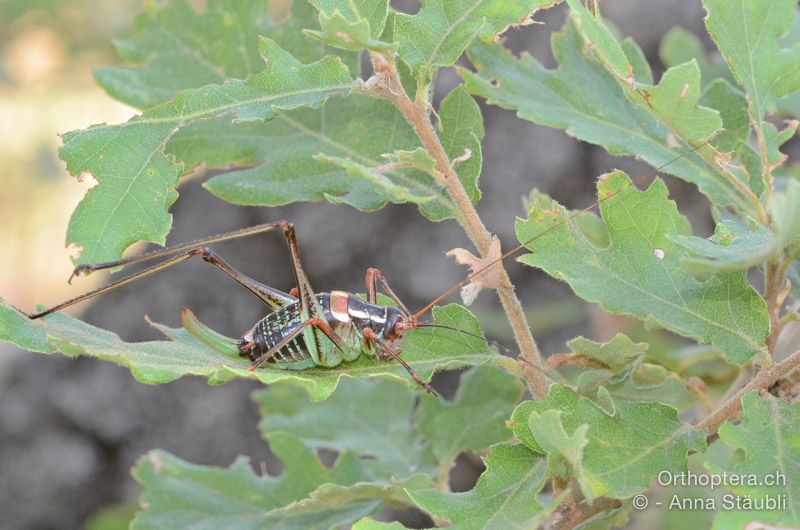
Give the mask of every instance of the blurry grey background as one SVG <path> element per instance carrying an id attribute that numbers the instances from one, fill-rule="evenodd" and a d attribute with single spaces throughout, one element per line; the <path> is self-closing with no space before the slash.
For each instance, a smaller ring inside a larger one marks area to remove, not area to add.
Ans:
<path id="1" fill-rule="evenodd" d="M 275 471 L 256 426 L 259 419 L 249 394 L 260 385 L 242 380 L 214 387 L 199 379 L 185 379 L 161 386 L 146 386 L 134 381 L 128 370 L 107 362 L 24 353 L 0 343 L 0 529 L 80 528 L 97 510 L 110 505 L 135 503 L 140 490 L 128 472 L 136 460 L 152 448 L 162 448 L 196 464 L 229 465 L 238 454 L 248 454 L 257 470 L 264 461 Z M 50 304 L 77 294 L 104 277 L 77 280 L 71 289 L 65 285 L 70 265 L 62 243 L 68 216 L 85 189 L 68 177 L 56 155 L 56 134 L 102 121 L 121 122 L 133 112 L 114 103 L 93 84 L 90 67 L 118 63 L 109 40 L 127 34 L 139 5 L 133 0 L 81 0 L 74 2 L 8 0 L 0 3 L 0 155 L 4 185 L 0 190 L 0 222 L 3 270 L 0 295 L 29 311 L 35 302 Z M 411 206 L 390 205 L 376 213 L 361 213 L 348 207 L 317 203 L 270 209 L 233 207 L 214 198 L 200 187 L 203 176 L 182 183 L 169 242 L 181 242 L 265 221 L 288 219 L 297 224 L 299 243 L 308 275 L 317 291 L 342 290 L 361 292 L 367 266 L 379 267 L 409 307 L 418 309 L 465 274 L 443 253 L 456 246 L 472 248 L 455 221 L 431 224 Z M 654 172 L 643 164 L 609 157 L 603 150 L 569 139 L 563 132 L 521 121 L 511 112 L 483 106 L 486 131 L 479 211 L 490 230 L 500 235 L 506 249 L 514 246 L 514 215 L 523 215 L 522 198 L 535 186 L 572 208 L 582 208 L 592 203 L 595 177 L 617 166 L 641 177 Z M 229 279 L 203 262 L 188 262 L 82 306 L 77 313 L 88 322 L 115 331 L 128 341 L 161 338 L 143 320 L 143 316 L 177 327 L 180 308 L 190 305 L 208 325 L 232 337 L 240 334 L 265 314 L 265 306 Z M 506 266 L 530 317 L 536 338 L 545 354 L 564 350 L 564 341 L 579 334 L 602 340 L 605 317 L 577 302 L 566 286 L 511 261 Z M 704 35 L 700 1 L 646 2 L 631 0 L 608 0 L 601 4 L 602 12 L 642 46 L 659 76 L 658 41 L 675 24 Z M 219 253 L 243 272 L 285 291 L 293 286 L 285 243 L 279 235 L 269 235 L 218 245 Z M 565 11 L 563 6 L 537 16 L 543 23 L 509 33 L 508 44 L 516 51 L 527 50 L 549 67 L 555 66 L 549 51 L 549 34 L 562 26 Z M 702 236 L 710 232 L 706 204 L 693 188 L 667 176 L 674 197 Z M 491 336 L 514 348 L 494 294 L 482 293 L 475 307 Z M 437 100 L 460 81 L 454 71 L 444 71 L 437 89 Z M 436 378 L 437 386 L 450 396 L 458 377 L 452 374 Z M 468 488 L 480 468 L 463 473 Z"/>

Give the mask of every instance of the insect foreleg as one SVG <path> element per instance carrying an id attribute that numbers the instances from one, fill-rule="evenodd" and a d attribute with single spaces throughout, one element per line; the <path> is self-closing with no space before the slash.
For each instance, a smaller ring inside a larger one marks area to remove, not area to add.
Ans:
<path id="1" fill-rule="evenodd" d="M 387 343 L 377 336 L 372 329 L 366 328 L 363 333 L 365 337 L 377 346 L 376 358 L 383 360 L 395 360 L 401 364 L 408 372 L 417 384 L 427 391 L 431 395 L 438 397 L 437 393 L 429 384 L 425 383 L 415 370 L 390 347 Z"/>

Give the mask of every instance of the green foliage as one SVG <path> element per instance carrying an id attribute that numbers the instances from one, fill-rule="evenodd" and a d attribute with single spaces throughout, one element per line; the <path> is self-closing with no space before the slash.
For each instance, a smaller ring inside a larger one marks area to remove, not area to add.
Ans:
<path id="1" fill-rule="evenodd" d="M 132 524 L 133 529 L 185 528 L 200 524 L 218 528 L 257 529 L 280 525 L 284 528 L 329 528 L 357 520 L 374 510 L 380 501 L 374 491 L 360 497 L 352 491 L 364 486 L 357 482 L 364 476 L 358 459 L 349 453 L 341 454 L 332 468 L 327 468 L 293 436 L 276 434 L 270 440 L 271 448 L 284 464 L 284 473 L 276 478 L 255 475 L 246 458 L 241 457 L 227 469 L 191 465 L 164 451 L 154 451 L 142 458 L 134 469 L 133 476 L 146 488 L 142 500 L 148 508 L 139 513 Z M 402 495 L 402 486 L 384 487 L 386 495 Z M 336 486 L 349 486 L 350 495 L 343 495 Z"/>
<path id="2" fill-rule="evenodd" d="M 508 445 L 502 444 L 493 447 L 486 461 L 486 470 L 472 491 L 460 493 L 450 493 L 432 489 L 424 489 L 408 493 L 416 504 L 428 512 L 451 521 L 454 527 L 471 530 L 478 529 L 519 527 L 533 528 L 538 526 L 546 512 L 536 498 L 544 486 L 548 476 L 547 462 L 522 445 Z"/>
<path id="3" fill-rule="evenodd" d="M 476 224 L 468 205 L 479 202 L 485 128 L 476 97 L 619 155 L 629 155 L 693 184 L 708 198 L 716 227 L 710 239 L 696 236 L 658 177 L 646 188 L 618 170 L 602 176 L 597 184 L 600 215 L 571 212 L 535 189 L 527 200 L 528 217 L 516 221 L 517 237 L 529 252 L 518 259 L 568 284 L 578 297 L 663 330 L 616 335 L 605 344 L 578 336 L 541 368 L 553 383 L 545 399 L 521 401 L 529 358 L 520 365 L 491 351 L 473 314 L 457 304 L 432 309 L 435 323 L 467 332 L 424 327 L 407 332 L 401 356 L 428 382 L 435 370 L 469 367 L 452 402 L 417 395 L 404 367 L 365 355 L 333 368 L 247 370 L 248 361 L 210 349 L 186 331 L 153 324 L 169 339 L 134 344 L 61 313 L 34 322 L 0 299 L 0 339 L 34 352 L 93 356 L 126 366 L 140 382 L 162 383 L 193 374 L 219 384 L 243 376 L 271 385 L 254 396 L 264 416 L 259 428 L 286 470 L 279 476 L 259 476 L 242 457 L 227 468 L 198 467 L 160 450 L 149 453 L 133 470 L 145 493 L 132 528 L 403 528 L 371 519 L 380 509 L 413 507 L 427 513 L 435 523 L 461 529 L 557 527 L 561 517 L 583 514 L 579 528 L 609 528 L 625 524 L 632 496 L 647 491 L 660 471 L 683 472 L 690 452 L 711 471 L 760 475 L 775 471 L 785 474 L 786 487 L 729 486 L 734 495 L 787 494 L 786 511 L 727 511 L 714 518 L 718 528 L 742 528 L 753 519 L 783 528 L 800 525 L 799 407 L 769 394 L 773 380 L 743 397 L 741 421 L 735 417 L 738 401 L 728 401 L 718 439 L 706 455 L 707 434 L 696 415 L 727 388 L 740 366 L 743 377 L 772 367 L 781 328 L 797 317 L 783 303 L 796 304 L 800 274 L 800 183 L 781 149 L 796 134 L 796 121 L 777 127 L 776 109 L 798 117 L 800 27 L 794 1 L 706 2 L 706 24 L 724 62 L 709 55 L 698 38 L 676 28 L 662 40 L 660 54 L 667 68 L 657 81 L 643 51 L 576 0 L 568 0 L 569 18 L 551 40 L 557 67 L 548 70 L 527 54 L 513 55 L 497 37 L 510 26 L 526 25 L 550 0 L 423 1 L 415 14 L 398 13 L 386 0 L 257 1 L 209 0 L 202 9 L 184 0 L 146 3 L 130 37 L 115 43 L 127 66 L 98 68 L 96 80 L 112 96 L 143 111 L 124 124 L 102 124 L 66 134 L 60 154 L 72 175 L 90 174 L 98 181 L 73 213 L 66 239 L 82 248 L 79 263 L 113 260 L 137 240 L 164 242 L 181 176 L 197 167 L 216 170 L 203 186 L 218 199 L 241 205 L 268 206 L 323 200 L 371 212 L 388 204 L 412 203 L 429 220 Z M 450 492 L 449 472 L 463 452 L 482 454 L 487 467 L 471 491 Z M 454 67 L 464 80 L 435 105 L 431 92 L 440 69 Z M 432 122 L 430 132 L 409 114 L 408 105 Z M 333 466 L 323 465 L 319 450 L 337 453 Z M 360 69 L 371 58 L 371 78 Z M 750 282 L 762 270 L 765 281 Z M 721 447 L 734 456 L 720 459 Z"/>
<path id="4" fill-rule="evenodd" d="M 701 342 L 709 342 L 726 353 L 728 359 L 738 364 L 748 361 L 764 344 L 769 324 L 764 299 L 748 284 L 743 273 L 719 273 L 704 281 L 698 281 L 688 272 L 681 270 L 681 259 L 687 252 L 667 239 L 670 234 L 682 235 L 690 232 L 689 222 L 678 213 L 676 205 L 667 199 L 666 186 L 658 179 L 645 191 L 638 191 L 623 172 L 615 172 L 602 177 L 598 185 L 598 197 L 611 197 L 601 202 L 600 211 L 608 233 L 608 247 L 598 247 L 585 237 L 578 226 L 568 218 L 568 212 L 548 198 L 540 197 L 526 219 L 517 221 L 517 237 L 532 252 L 519 258 L 523 263 L 542 268 L 551 274 L 567 281 L 578 295 L 587 300 L 600 303 L 610 312 L 634 315 Z"/>
<path id="5" fill-rule="evenodd" d="M 314 407 L 295 389 L 283 386 L 257 393 L 256 398 L 264 418 L 260 426 L 267 440 L 275 433 L 287 432 L 297 436 L 310 449 L 348 450 L 370 458 L 364 462 L 376 475 L 385 477 L 405 477 L 411 472 L 435 473 L 438 467 L 447 470 L 460 453 L 467 449 L 477 452 L 487 449 L 491 444 L 506 440 L 511 434 L 505 426 L 505 421 L 522 395 L 522 390 L 513 377 L 495 368 L 479 367 L 465 374 L 454 403 L 443 403 L 427 396 L 422 398 L 413 416 L 415 397 L 407 389 L 387 381 L 354 381 L 342 386 L 330 399 Z"/>
<path id="6" fill-rule="evenodd" d="M 600 496 L 627 498 L 648 488 L 654 476 L 661 470 L 685 471 L 687 451 L 703 451 L 705 447 L 705 434 L 679 422 L 674 408 L 655 402 L 614 402 L 614 410 L 609 412 L 565 387 L 554 385 L 546 401 L 524 401 L 513 414 L 512 427 L 518 439 L 536 452 L 563 458 L 571 467 L 584 495 L 590 499 Z"/>
<path id="7" fill-rule="evenodd" d="M 648 348 L 647 343 L 635 343 L 625 335 L 617 334 L 609 343 L 599 343 L 578 337 L 567 343 L 574 352 L 563 356 L 560 364 L 587 366 L 579 375 L 572 377 L 578 390 L 585 396 L 589 397 L 602 406 L 613 412 L 613 405 L 609 406 L 609 400 L 645 401 L 654 400 L 673 406 L 680 411 L 692 406 L 695 402 L 687 382 L 678 374 L 658 364 L 644 362 L 644 354 Z"/>
<path id="8" fill-rule="evenodd" d="M 776 100 L 800 88 L 800 73 L 794 67 L 800 59 L 800 46 L 796 45 L 789 49 L 781 49 L 777 38 L 786 34 L 791 27 L 797 11 L 797 3 L 791 0 L 741 2 L 738 9 L 731 9 L 727 2 L 716 0 L 706 0 L 705 4 L 708 14 L 706 25 L 737 80 L 745 88 L 753 114 L 759 126 L 766 112 L 774 110 Z"/>
<path id="9" fill-rule="evenodd" d="M 261 39 L 260 50 L 267 67 L 262 72 L 243 81 L 232 79 L 220 85 L 210 85 L 177 93 L 171 102 L 154 107 L 124 124 L 114 126 L 98 125 L 83 131 L 67 133 L 60 153 L 72 174 L 91 173 L 100 182 L 86 196 L 74 212 L 66 240 L 83 248 L 80 263 L 93 263 L 118 258 L 126 247 L 140 239 L 163 243 L 172 221 L 166 209 L 177 199 L 176 184 L 182 167 L 164 153 L 164 146 L 177 130 L 189 123 L 231 115 L 240 121 L 272 119 L 279 111 L 305 106 L 318 107 L 331 95 L 348 93 L 354 86 L 350 72 L 338 58 L 330 56 L 309 65 L 303 65 L 272 40 Z"/>
<path id="10" fill-rule="evenodd" d="M 777 526 L 795 526 L 800 518 L 800 461 L 796 458 L 800 451 L 800 406 L 772 397 L 761 398 L 753 391 L 742 397 L 743 414 L 741 424 L 737 425 L 727 421 L 719 430 L 720 438 L 724 443 L 742 452 L 743 456 L 727 469 L 720 469 L 709 461 L 707 465 L 717 472 L 727 471 L 734 474 L 757 477 L 762 482 L 756 485 L 748 483 L 727 485 L 726 489 L 731 493 L 754 500 L 762 500 L 768 496 L 775 498 L 785 497 L 786 505 L 779 509 L 748 509 L 745 505 L 736 510 L 726 510 L 716 516 L 715 523 L 719 528 L 743 529 L 750 520 L 755 520 Z M 772 479 L 774 483 L 763 483 Z"/>
<path id="11" fill-rule="evenodd" d="M 527 22 L 527 17 L 539 7 L 553 5 L 554 0 L 461 0 L 455 1 L 427 0 L 422 3 L 419 12 L 413 15 L 398 14 L 395 23 L 395 37 L 399 42 L 399 57 L 410 67 L 420 86 L 424 87 L 429 84 L 435 74 L 437 68 L 453 65 L 471 42 L 477 37 L 486 40 L 493 40 L 509 26 Z"/>
<path id="12" fill-rule="evenodd" d="M 343 378 L 362 378 L 379 377 L 405 381 L 410 385 L 414 384 L 403 367 L 395 363 L 376 361 L 374 357 L 363 355 L 354 361 L 331 368 L 316 367 L 299 371 L 270 368 L 248 371 L 249 360 L 225 355 L 210 348 L 182 329 L 174 329 L 158 324 L 153 325 L 171 340 L 127 343 L 113 333 L 90 325 L 63 314 L 56 314 L 33 322 L 0 299 L 0 337 L 22 348 L 43 353 L 60 352 L 69 356 L 83 355 L 107 360 L 129 368 L 136 379 L 147 384 L 165 383 L 189 375 L 206 377 L 213 384 L 223 383 L 234 378 L 250 378 L 268 384 L 281 381 L 288 381 L 305 389 L 313 400 L 318 401 L 329 397 Z M 411 332 L 404 343 L 403 356 L 425 380 L 429 380 L 436 369 L 449 369 L 491 362 L 496 356 L 486 351 L 486 344 L 480 339 L 444 329 L 426 328 Z M 455 305 L 434 309 L 434 322 L 479 334 L 476 320 L 465 308 Z"/>

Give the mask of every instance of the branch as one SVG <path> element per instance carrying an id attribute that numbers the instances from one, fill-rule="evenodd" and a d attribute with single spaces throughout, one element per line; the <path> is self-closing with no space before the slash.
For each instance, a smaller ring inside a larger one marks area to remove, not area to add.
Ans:
<path id="1" fill-rule="evenodd" d="M 623 503 L 619 500 L 602 497 L 597 499 L 591 504 L 587 504 L 586 502 L 576 503 L 569 501 L 561 503 L 556 510 L 542 526 L 541 528 L 548 530 L 567 530 L 575 528 L 578 524 L 587 521 L 592 517 L 605 511 L 621 507 Z"/>
<path id="2" fill-rule="evenodd" d="M 427 100 L 414 102 L 408 97 L 401 83 L 393 57 L 376 54 L 371 54 L 375 75 L 364 84 L 365 92 L 386 99 L 395 105 L 415 131 L 423 146 L 435 161 L 439 175 L 433 175 L 438 184 L 446 189 L 459 214 L 458 220 L 482 257 L 486 257 L 490 247 L 491 235 L 483 223 L 455 171 L 443 147 L 429 118 Z M 498 275 L 502 284 L 497 291 L 521 352 L 523 373 L 535 398 L 542 399 L 547 396 L 547 385 L 542 373 L 541 356 L 526 321 L 521 303 L 517 297 L 502 263 L 497 263 Z"/>
<path id="3" fill-rule="evenodd" d="M 696 429 L 705 429 L 712 433 L 716 433 L 721 424 L 741 409 L 741 397 L 749 391 L 767 388 L 800 364 L 800 349 L 791 355 L 769 369 L 762 370 L 746 385 L 738 391 L 706 418 L 696 425 Z"/>

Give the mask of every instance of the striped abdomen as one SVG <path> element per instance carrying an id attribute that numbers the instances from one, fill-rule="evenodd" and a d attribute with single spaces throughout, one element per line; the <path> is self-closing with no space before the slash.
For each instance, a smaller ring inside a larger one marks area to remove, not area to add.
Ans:
<path id="1" fill-rule="evenodd" d="M 299 307 L 299 302 L 294 302 L 268 315 L 257 323 L 243 338 L 240 342 L 241 355 L 246 356 L 254 361 L 268 352 L 276 345 L 291 335 L 302 323 Z M 303 333 L 299 333 L 271 356 L 266 362 L 271 363 L 293 363 L 310 359 L 310 355 L 307 349 Z M 317 298 L 325 313 L 329 312 L 329 294 L 318 294 Z"/>

